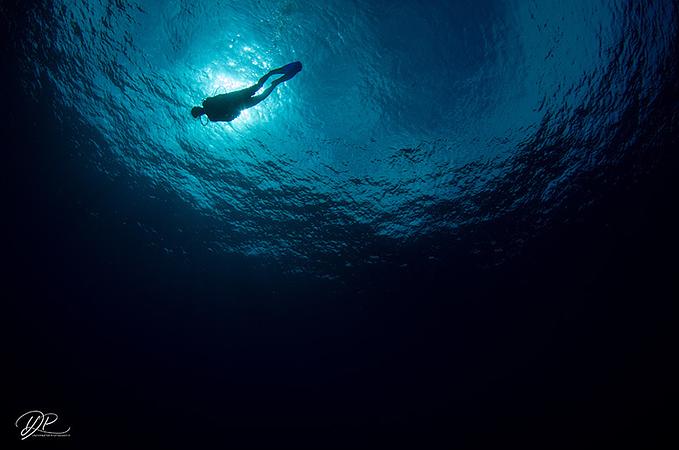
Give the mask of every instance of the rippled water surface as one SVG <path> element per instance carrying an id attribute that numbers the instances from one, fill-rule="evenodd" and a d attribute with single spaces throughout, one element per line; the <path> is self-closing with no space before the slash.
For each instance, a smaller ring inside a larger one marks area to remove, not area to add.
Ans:
<path id="1" fill-rule="evenodd" d="M 373 242 L 387 242 L 392 250 L 435 234 L 447 242 L 470 235 L 476 227 L 512 215 L 537 226 L 548 221 L 584 178 L 611 179 L 618 165 L 643 155 L 656 130 L 673 123 L 677 106 L 662 103 L 661 92 L 677 75 L 667 58 L 676 38 L 676 7 L 673 1 L 548 0 L 414 1 L 138 1 L 58 1 L 32 10 L 27 38 L 22 44 L 27 92 L 56 89 L 55 116 L 65 109 L 77 116 L 81 132 L 70 144 L 100 176 L 115 179 L 124 171 L 135 195 L 152 198 L 169 192 L 182 200 L 168 206 L 162 221 L 143 215 L 118 218 L 151 228 L 153 238 L 169 252 L 186 251 L 181 235 L 196 235 L 201 244 L 216 251 L 290 260 L 292 269 L 339 256 L 350 264 L 370 263 L 389 256 L 373 252 Z M 304 70 L 234 122 L 204 125 L 192 119 L 188 111 L 205 97 L 249 85 L 269 70 L 295 60 L 303 61 Z M 172 213 L 183 210 L 199 213 L 207 221 L 172 224 Z M 435 239 L 422 253 L 434 254 L 438 245 Z"/>

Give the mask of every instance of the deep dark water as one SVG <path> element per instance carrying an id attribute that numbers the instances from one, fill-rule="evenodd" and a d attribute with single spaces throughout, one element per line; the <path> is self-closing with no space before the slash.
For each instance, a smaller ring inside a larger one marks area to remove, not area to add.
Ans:
<path id="1" fill-rule="evenodd" d="M 5 288 L 9 295 L 5 342 L 12 387 L 2 418 L 11 439 L 15 417 L 31 407 L 57 411 L 72 427 L 71 445 L 134 441 L 193 445 L 210 442 L 237 446 L 292 445 L 293 439 L 318 440 L 320 448 L 357 440 L 380 449 L 409 436 L 426 448 L 438 443 L 537 439 L 548 444 L 638 439 L 647 444 L 668 430 L 676 373 L 672 360 L 677 287 L 675 198 L 678 85 L 676 7 L 670 2 L 496 2 L 434 3 L 337 2 L 326 5 L 251 3 L 46 3 L 40 7 L 2 4 L 3 61 L 15 61 L 2 67 L 7 170 Z M 230 88 L 290 59 L 302 59 L 306 69 L 244 123 L 203 128 L 187 116 L 191 103 L 220 86 Z"/>

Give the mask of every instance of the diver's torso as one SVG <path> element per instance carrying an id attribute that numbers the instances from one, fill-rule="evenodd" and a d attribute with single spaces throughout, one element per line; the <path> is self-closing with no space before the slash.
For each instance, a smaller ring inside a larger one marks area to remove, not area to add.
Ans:
<path id="1" fill-rule="evenodd" d="M 212 121 L 229 121 L 235 119 L 240 113 L 240 111 L 234 103 L 228 93 L 207 98 L 203 102 L 203 107 L 208 117 Z"/>

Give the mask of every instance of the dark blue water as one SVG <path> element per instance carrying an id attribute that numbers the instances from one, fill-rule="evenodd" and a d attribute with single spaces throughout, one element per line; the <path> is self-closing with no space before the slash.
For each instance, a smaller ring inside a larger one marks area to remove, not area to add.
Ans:
<path id="1" fill-rule="evenodd" d="M 322 272 L 333 276 L 337 269 L 324 263 L 327 257 L 345 258 L 352 265 L 383 263 L 390 257 L 369 252 L 369 240 L 387 238 L 395 247 L 438 231 L 454 236 L 529 204 L 531 212 L 546 220 L 572 188 L 576 177 L 613 167 L 626 156 L 625 146 L 635 147 L 638 136 L 630 135 L 621 143 L 614 140 L 634 121 L 643 121 L 648 113 L 639 106 L 652 103 L 668 76 L 666 57 L 675 32 L 673 2 L 530 2 L 492 1 L 470 2 L 339 2 L 308 5 L 304 2 L 238 2 L 232 6 L 209 2 L 56 2 L 31 14 L 32 29 L 22 45 L 28 59 L 23 66 L 28 93 L 38 92 L 46 81 L 55 91 L 54 116 L 74 109 L 83 138 L 72 144 L 102 177 L 114 177 L 123 170 L 139 188 L 135 195 L 153 198 L 161 191 L 174 193 L 182 202 L 166 213 L 189 210 L 210 219 L 212 234 L 201 243 L 217 252 L 233 252 L 267 260 L 289 257 L 288 270 L 305 270 L 323 265 Z M 188 119 L 187 110 L 206 96 L 250 85 L 266 71 L 294 59 L 304 60 L 305 72 L 232 123 L 203 126 Z M 202 227 L 189 223 L 152 233 L 154 243 L 173 253 L 184 251 L 183 235 L 201 236 Z M 143 217 L 119 218 L 155 229 L 160 224 Z M 527 171 L 530 175 L 517 184 L 516 175 Z"/>
<path id="2" fill-rule="evenodd" d="M 58 347 L 41 362 L 17 355 L 18 383 L 28 384 L 37 373 L 53 372 L 55 377 L 32 397 L 84 424 L 88 438 L 108 428 L 87 418 L 98 405 L 120 421 L 121 435 L 154 439 L 140 423 L 171 423 L 189 443 L 203 420 L 213 429 L 261 430 L 342 429 L 374 430 L 400 426 L 440 431 L 459 423 L 450 439 L 518 426 L 524 417 L 550 426 L 593 404 L 606 411 L 616 405 L 615 390 L 632 382 L 612 375 L 664 361 L 638 349 L 657 346 L 672 309 L 666 301 L 676 268 L 668 242 L 677 119 L 677 4 L 672 1 L 524 1 L 516 0 L 438 1 L 65 1 L 1 5 L 7 83 L 7 148 L 17 162 L 9 176 L 8 206 L 12 287 L 24 290 L 14 313 L 35 320 L 16 324 L 17 335 L 35 333 L 29 348 L 49 336 Z M 205 97 L 249 86 L 268 70 L 299 59 L 305 69 L 233 122 L 203 125 L 188 114 Z M 632 395 L 632 409 L 651 408 L 642 395 Z M 15 408 L 34 408 L 19 398 Z"/>

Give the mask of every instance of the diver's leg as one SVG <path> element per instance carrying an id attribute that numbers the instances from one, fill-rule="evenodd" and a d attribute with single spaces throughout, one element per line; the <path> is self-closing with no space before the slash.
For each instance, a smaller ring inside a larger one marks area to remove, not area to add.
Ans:
<path id="1" fill-rule="evenodd" d="M 257 85 L 262 86 L 272 75 L 285 73 L 280 70 L 282 69 L 275 69 L 270 71 L 259 79 Z"/>
<path id="2" fill-rule="evenodd" d="M 262 84 L 258 83 L 251 86 L 240 90 L 231 92 L 227 94 L 230 101 L 234 104 L 242 104 L 250 99 L 262 86 Z"/>
<path id="3" fill-rule="evenodd" d="M 237 99 L 242 99 L 253 96 L 261 87 L 261 84 L 257 83 L 257 84 L 251 86 L 237 91 L 230 92 L 229 94 L 232 98 Z"/>
<path id="4" fill-rule="evenodd" d="M 271 83 L 276 85 L 291 79 L 292 78 L 296 75 L 296 72 L 293 73 L 289 72 L 287 73 L 286 73 L 282 76 L 276 79 Z"/>
<path id="5" fill-rule="evenodd" d="M 280 68 L 271 71 L 262 77 L 254 87 L 258 87 L 255 91 L 259 89 L 270 76 L 277 74 L 284 74 L 281 77 L 273 81 L 270 86 L 259 95 L 253 96 L 242 103 L 242 108 L 245 109 L 254 106 L 269 96 L 277 86 L 277 85 L 294 77 L 301 69 L 302 65 L 298 62 L 294 62 Z"/>
<path id="6" fill-rule="evenodd" d="M 297 73 L 284 73 L 282 76 L 274 80 L 270 85 L 274 87 L 279 84 L 292 78 Z M 263 86 L 267 79 L 273 75 L 279 74 L 281 72 L 274 72 L 272 71 L 261 78 L 255 86 L 258 86 L 257 90 Z"/>
<path id="7" fill-rule="evenodd" d="M 273 91 L 277 85 L 276 81 L 260 94 L 252 97 L 243 103 L 243 109 L 249 108 L 254 106 L 269 96 Z"/>

